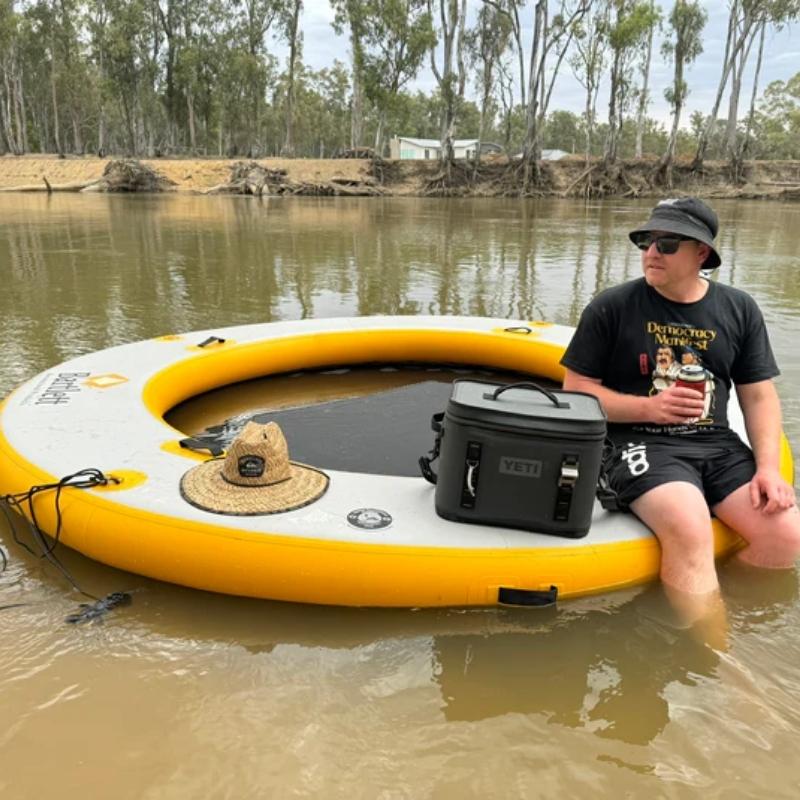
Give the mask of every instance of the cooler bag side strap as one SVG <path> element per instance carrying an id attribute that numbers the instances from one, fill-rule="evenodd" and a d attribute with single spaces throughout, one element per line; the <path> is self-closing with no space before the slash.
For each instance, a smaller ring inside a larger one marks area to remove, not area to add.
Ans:
<path id="1" fill-rule="evenodd" d="M 515 388 L 518 389 L 529 389 L 538 391 L 545 395 L 554 405 L 556 408 L 569 409 L 571 405 L 564 401 L 559 400 L 557 396 L 549 390 L 533 382 L 518 382 L 499 387 L 493 392 L 487 392 L 482 396 L 486 400 L 491 400 L 496 401 L 502 393 L 509 389 Z"/>
<path id="2" fill-rule="evenodd" d="M 531 590 L 516 588 L 504 587 L 500 587 L 498 591 L 498 602 L 503 605 L 526 606 L 533 606 L 542 607 L 555 605 L 557 601 L 558 591 L 556 585 L 551 585 L 550 590 Z"/>
<path id="3" fill-rule="evenodd" d="M 574 490 L 579 478 L 579 457 L 575 454 L 563 454 L 557 484 L 556 497 L 553 516 L 553 520 L 564 522 L 568 521 L 573 498 Z"/>
<path id="4" fill-rule="evenodd" d="M 444 432 L 443 424 L 444 412 L 440 412 L 433 415 L 431 419 L 431 428 L 436 434 L 433 447 L 427 456 L 420 457 L 418 462 L 422 476 L 429 482 L 433 484 L 437 483 L 438 476 L 432 467 L 432 462 L 436 460 L 440 454 L 441 442 Z"/>

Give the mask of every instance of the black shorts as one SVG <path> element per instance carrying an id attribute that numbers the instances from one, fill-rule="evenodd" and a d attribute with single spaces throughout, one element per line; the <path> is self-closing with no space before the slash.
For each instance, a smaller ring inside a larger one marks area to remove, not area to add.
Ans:
<path id="1" fill-rule="evenodd" d="M 722 431 L 712 440 L 688 441 L 682 436 L 661 437 L 655 440 L 651 437 L 643 439 L 633 437 L 625 443 L 618 443 L 607 449 L 603 464 L 609 486 L 617 495 L 617 502 L 625 507 L 649 490 L 668 482 L 678 481 L 692 483 L 704 494 L 708 507 L 712 508 L 741 486 L 749 483 L 755 473 L 755 464 L 752 452 L 732 431 Z"/>

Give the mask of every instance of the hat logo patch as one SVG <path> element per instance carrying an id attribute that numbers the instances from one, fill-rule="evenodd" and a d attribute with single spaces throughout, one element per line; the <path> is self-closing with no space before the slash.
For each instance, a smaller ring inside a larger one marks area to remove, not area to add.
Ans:
<path id="1" fill-rule="evenodd" d="M 243 478 L 258 478 L 263 476 L 266 466 L 264 458 L 254 455 L 243 455 L 238 460 L 238 469 L 239 475 Z"/>

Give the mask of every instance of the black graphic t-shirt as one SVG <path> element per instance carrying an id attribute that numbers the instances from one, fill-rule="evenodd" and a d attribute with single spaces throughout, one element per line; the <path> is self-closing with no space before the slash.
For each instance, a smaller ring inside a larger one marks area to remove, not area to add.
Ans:
<path id="1" fill-rule="evenodd" d="M 779 374 L 762 315 L 754 300 L 742 290 L 710 282 L 704 298 L 692 303 L 679 303 L 667 300 L 641 278 L 601 292 L 585 309 L 572 340 L 560 363 L 583 376 L 602 380 L 603 385 L 622 393 L 646 396 L 662 391 L 674 383 L 683 364 L 700 365 L 705 371 L 703 385 L 705 404 L 703 415 L 691 424 L 664 426 L 653 424 L 609 424 L 609 432 L 613 437 L 630 434 L 677 435 L 709 433 L 728 427 L 727 406 L 731 385 L 752 383 L 772 378 Z"/>

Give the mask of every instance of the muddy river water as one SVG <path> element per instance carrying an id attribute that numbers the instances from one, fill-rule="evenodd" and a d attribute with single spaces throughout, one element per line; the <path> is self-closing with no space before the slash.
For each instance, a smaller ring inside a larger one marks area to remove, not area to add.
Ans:
<path id="1" fill-rule="evenodd" d="M 800 781 L 800 602 L 797 573 L 746 574 L 732 564 L 720 567 L 730 626 L 727 649 L 713 649 L 676 625 L 657 585 L 561 604 L 557 610 L 364 610 L 311 607 L 210 595 L 119 572 L 62 549 L 59 555 L 80 584 L 96 595 L 131 589 L 134 601 L 97 624 L 71 627 L 63 621 L 81 600 L 57 572 L 30 556 L 0 527 L 8 565 L 0 580 L 0 794 L 5 798 L 247 798 L 280 797 L 431 798 L 566 796 L 796 798 Z M 269 199 L 1 195 L 0 208 L 0 395 L 53 364 L 87 351 L 169 333 L 269 320 L 380 314 L 486 315 L 574 324 L 583 306 L 599 289 L 639 274 L 639 256 L 624 234 L 645 216 L 651 202 Z M 800 446 L 800 207 L 788 203 L 718 202 L 721 223 L 719 280 L 749 291 L 762 307 L 782 372 L 778 382 L 789 440 Z"/>

